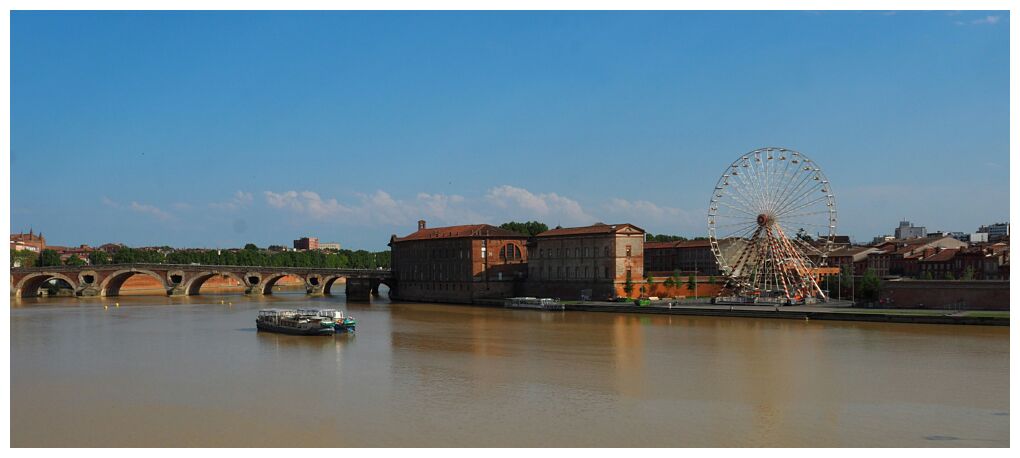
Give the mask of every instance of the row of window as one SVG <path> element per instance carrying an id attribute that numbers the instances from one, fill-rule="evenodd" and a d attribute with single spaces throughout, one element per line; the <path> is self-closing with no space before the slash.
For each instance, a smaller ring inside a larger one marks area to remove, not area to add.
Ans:
<path id="1" fill-rule="evenodd" d="M 539 248 L 538 258 L 557 257 L 591 257 L 597 255 L 597 248 L 593 247 L 576 247 L 572 250 L 569 248 L 560 248 L 550 249 Z M 610 248 L 608 245 L 603 247 L 603 257 L 610 257 Z M 628 244 L 625 247 L 626 256 L 629 257 L 632 255 L 632 246 Z"/>
<path id="2" fill-rule="evenodd" d="M 603 267 L 601 277 L 598 276 L 598 270 L 589 266 L 556 266 L 555 269 L 551 266 L 543 266 L 539 267 L 531 267 L 529 273 L 532 278 L 547 279 L 607 279 L 614 278 L 611 274 L 610 268 L 606 266 Z"/>

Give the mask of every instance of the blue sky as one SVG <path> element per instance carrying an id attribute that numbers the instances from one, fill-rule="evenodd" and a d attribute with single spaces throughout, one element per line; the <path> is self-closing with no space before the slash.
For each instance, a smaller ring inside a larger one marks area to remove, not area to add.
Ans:
<path id="1" fill-rule="evenodd" d="M 282 244 L 306 234 L 354 248 L 383 249 L 391 233 L 408 234 L 423 217 L 431 226 L 537 218 L 551 226 L 628 221 L 656 233 L 704 235 L 709 194 L 723 169 L 741 154 L 761 146 L 785 146 L 811 155 L 831 180 L 839 211 L 839 231 L 862 241 L 891 231 L 901 217 L 933 229 L 972 231 L 979 225 L 1008 219 L 1009 12 L 953 12 L 387 13 L 227 12 L 111 13 L 13 12 L 11 20 L 11 231 L 42 230 L 51 244 L 106 243 L 217 247 Z"/>

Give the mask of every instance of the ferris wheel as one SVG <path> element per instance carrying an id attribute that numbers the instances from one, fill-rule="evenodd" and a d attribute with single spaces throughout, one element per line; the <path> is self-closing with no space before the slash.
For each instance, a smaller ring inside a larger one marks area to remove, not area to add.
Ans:
<path id="1" fill-rule="evenodd" d="M 816 266 L 825 264 L 827 253 L 831 250 L 836 228 L 836 214 L 835 199 L 829 182 L 817 164 L 802 153 L 784 148 L 769 147 L 755 150 L 743 155 L 726 168 L 716 185 L 709 205 L 708 220 L 710 246 L 721 270 L 728 278 L 727 289 L 738 296 L 792 303 L 828 299 L 818 284 Z"/>

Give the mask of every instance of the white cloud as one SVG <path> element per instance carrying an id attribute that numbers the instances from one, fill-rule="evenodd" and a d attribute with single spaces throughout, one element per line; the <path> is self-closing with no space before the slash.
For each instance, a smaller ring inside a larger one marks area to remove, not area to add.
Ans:
<path id="1" fill-rule="evenodd" d="M 162 220 L 168 220 L 174 218 L 170 214 L 152 205 L 138 203 L 133 201 L 128 208 L 131 210 L 139 213 L 148 214 Z"/>
<path id="2" fill-rule="evenodd" d="M 254 199 L 252 194 L 248 192 L 236 191 L 230 199 L 224 202 L 220 202 L 210 203 L 209 206 L 213 208 L 228 210 L 235 210 L 247 207 L 251 205 Z"/>
<path id="3" fill-rule="evenodd" d="M 115 208 L 120 208 L 120 204 L 112 200 L 105 196 L 103 196 L 101 200 L 102 204 L 108 207 Z"/>
<path id="4" fill-rule="evenodd" d="M 553 220 L 549 220 L 548 224 L 589 224 L 595 221 L 594 217 L 584 211 L 580 204 L 575 200 L 553 193 L 535 194 L 525 189 L 507 185 L 491 188 L 486 195 L 487 200 L 501 209 L 505 209 L 516 217 L 527 219 L 557 218 Z"/>
<path id="5" fill-rule="evenodd" d="M 983 24 L 995 24 L 999 22 L 1001 18 L 1000 16 L 993 16 L 989 15 L 979 19 L 972 20 L 971 23 L 976 25 Z"/>
<path id="6" fill-rule="evenodd" d="M 700 233 L 703 229 L 696 218 L 688 211 L 643 200 L 630 201 L 616 198 L 597 208 L 597 212 L 586 209 L 577 200 L 555 193 L 535 193 L 523 188 L 506 185 L 490 188 L 483 196 L 471 199 L 458 195 L 420 192 L 410 199 L 400 199 L 382 190 L 367 194 L 356 194 L 346 201 L 324 197 L 316 192 L 307 190 L 265 191 L 264 196 L 268 206 L 311 220 L 332 222 L 337 224 L 363 226 L 387 225 L 414 228 L 416 220 L 425 219 L 433 226 L 481 223 L 497 224 L 511 220 L 540 220 L 551 226 L 559 225 L 570 226 L 591 224 L 597 221 L 609 223 L 632 223 L 640 226 L 650 225 L 658 231 L 674 233 Z"/>
<path id="7" fill-rule="evenodd" d="M 317 220 L 332 220 L 341 224 L 364 225 L 373 225 L 377 224 L 413 227 L 415 221 L 423 218 L 446 224 L 461 224 L 487 220 L 483 216 L 471 210 L 464 197 L 457 195 L 418 193 L 414 199 L 408 201 L 396 199 L 385 191 L 378 190 L 370 194 L 356 194 L 354 203 L 342 203 L 334 198 L 324 199 L 317 192 L 292 190 L 279 193 L 266 190 L 265 195 L 267 204 L 274 208 L 283 209 Z"/>
<path id="8" fill-rule="evenodd" d="M 618 198 L 613 198 L 603 206 L 605 212 L 615 222 L 628 222 L 639 226 L 651 224 L 663 231 L 674 234 L 697 232 L 704 229 L 697 227 L 697 219 L 688 211 L 672 207 L 659 205 L 649 201 L 641 200 L 630 201 Z M 652 230 L 647 227 L 645 229 Z"/>
<path id="9" fill-rule="evenodd" d="M 960 21 L 955 21 L 955 25 L 993 25 L 999 23 L 1001 19 L 1001 16 L 997 16 L 987 15 L 987 16 L 969 21 L 970 22 Z"/>

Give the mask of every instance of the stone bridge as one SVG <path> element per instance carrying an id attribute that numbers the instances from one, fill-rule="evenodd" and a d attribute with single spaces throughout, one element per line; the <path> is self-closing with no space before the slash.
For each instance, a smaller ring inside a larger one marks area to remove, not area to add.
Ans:
<path id="1" fill-rule="evenodd" d="M 155 264 L 113 264 L 109 265 L 58 266 L 11 269 L 11 293 L 19 297 L 32 297 L 40 294 L 40 287 L 55 277 L 68 283 L 77 296 L 118 296 L 121 287 L 128 278 L 135 275 L 146 275 L 160 281 L 169 296 L 198 295 L 203 282 L 217 276 L 232 277 L 245 287 L 245 295 L 271 295 L 273 286 L 281 279 L 288 275 L 301 278 L 309 295 L 323 295 L 331 293 L 331 288 L 336 281 L 342 278 L 346 280 L 345 292 L 349 300 L 368 300 L 370 295 L 377 294 L 379 285 L 385 284 L 392 289 L 396 286 L 390 270 L 284 267 L 232 266 Z"/>

